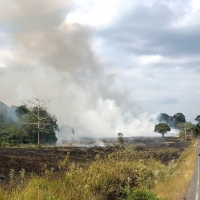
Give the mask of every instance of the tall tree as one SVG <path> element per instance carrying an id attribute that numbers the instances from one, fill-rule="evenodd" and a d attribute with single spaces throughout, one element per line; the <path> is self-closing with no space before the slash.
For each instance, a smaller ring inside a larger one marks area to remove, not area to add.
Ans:
<path id="1" fill-rule="evenodd" d="M 177 128 L 177 124 L 181 123 L 185 123 L 186 121 L 185 116 L 181 113 L 177 113 L 173 116 L 173 120 L 174 122 L 175 128 Z"/>
<path id="2" fill-rule="evenodd" d="M 169 131 L 171 131 L 171 128 L 167 125 L 169 124 L 164 123 L 160 123 L 156 125 L 155 124 L 154 132 L 156 132 L 161 133 L 164 138 L 164 134 L 165 134 Z"/>
<path id="3" fill-rule="evenodd" d="M 31 125 L 26 128 L 33 126 L 37 132 L 38 147 L 39 146 L 40 148 L 40 143 L 41 143 L 40 139 L 42 138 L 41 135 L 41 133 L 45 133 L 49 134 L 55 131 L 56 130 L 60 131 L 59 130 L 57 123 L 57 120 L 55 116 L 48 113 L 47 110 L 46 104 L 48 103 L 44 101 L 44 100 L 37 97 L 33 97 L 33 98 L 29 100 L 26 100 L 22 103 L 24 103 L 24 107 L 21 107 L 20 111 L 21 111 L 27 112 L 23 117 L 22 118 L 22 123 L 26 125 Z M 28 113 L 27 110 L 25 108 L 25 107 L 29 110 Z M 55 141 L 55 137 L 50 139 L 54 139 Z M 53 136 L 52 134 L 49 136 Z"/>

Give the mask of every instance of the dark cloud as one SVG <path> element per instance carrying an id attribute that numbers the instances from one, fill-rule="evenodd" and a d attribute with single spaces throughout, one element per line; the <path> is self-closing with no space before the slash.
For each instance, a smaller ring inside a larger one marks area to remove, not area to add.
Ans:
<path id="1" fill-rule="evenodd" d="M 195 14 L 194 21 L 194 26 L 190 23 L 179 27 L 176 24 L 184 21 L 186 16 L 190 16 L 190 11 L 185 7 L 189 6 L 186 0 L 181 8 L 177 6 L 181 6 L 174 1 L 174 5 L 178 8 L 171 9 L 167 4 L 163 4 L 158 1 L 154 1 L 153 6 L 145 6 L 143 3 L 136 7 L 130 8 L 127 13 L 117 18 L 113 25 L 108 28 L 103 29 L 99 32 L 99 36 L 105 39 L 108 46 L 112 46 L 120 51 L 120 49 L 126 50 L 126 53 L 137 55 L 152 55 L 159 54 L 165 56 L 170 56 L 174 57 L 190 55 L 198 55 L 200 52 L 200 22 L 196 20 L 200 17 L 200 12 Z"/>

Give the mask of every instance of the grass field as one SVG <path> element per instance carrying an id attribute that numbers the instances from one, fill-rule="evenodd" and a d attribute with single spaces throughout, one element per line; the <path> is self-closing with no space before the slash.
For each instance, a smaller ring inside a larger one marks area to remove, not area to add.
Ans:
<path id="1" fill-rule="evenodd" d="M 192 173 L 195 160 L 195 149 L 192 144 L 188 148 L 183 141 L 183 146 L 179 145 L 177 147 L 174 141 L 174 147 L 161 147 L 138 145 L 128 145 L 123 148 L 110 147 L 94 148 L 51 148 L 37 149 L 29 148 L 25 149 L 23 148 L 1 149 L 0 151 L 4 157 L 8 161 L 4 169 L 6 170 L 0 172 L 4 178 L 2 178 L 1 182 L 0 199 L 21 200 L 37 199 L 76 200 L 80 199 L 85 200 L 92 199 L 97 200 L 127 199 L 131 199 L 135 191 L 150 191 L 155 193 L 164 199 L 183 199 L 187 189 Z M 14 166 L 18 166 L 16 169 Z"/>

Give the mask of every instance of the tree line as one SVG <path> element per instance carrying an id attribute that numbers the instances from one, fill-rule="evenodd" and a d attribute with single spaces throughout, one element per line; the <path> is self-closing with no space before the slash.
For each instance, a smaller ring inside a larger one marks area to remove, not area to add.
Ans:
<path id="1" fill-rule="evenodd" d="M 44 105 L 43 100 L 36 98 L 34 98 L 19 106 L 14 106 L 8 107 L 5 103 L 0 102 L 0 147 L 11 146 L 16 146 L 22 144 L 39 144 L 37 145 L 44 144 L 55 144 L 57 140 L 56 133 L 59 129 L 57 122 L 57 118 L 53 115 L 49 113 Z"/>
<path id="2" fill-rule="evenodd" d="M 192 122 L 187 122 L 184 115 L 181 113 L 177 113 L 173 116 L 171 116 L 165 113 L 161 113 L 158 117 L 157 119 L 159 122 L 159 123 L 155 125 L 154 132 L 156 132 L 161 133 L 163 137 L 169 131 L 171 131 L 171 128 L 175 129 L 179 131 L 179 137 L 186 139 L 188 138 L 197 137 L 199 134 L 200 136 L 200 115 L 198 115 L 194 120 L 198 122 L 195 124 L 190 123 Z"/>

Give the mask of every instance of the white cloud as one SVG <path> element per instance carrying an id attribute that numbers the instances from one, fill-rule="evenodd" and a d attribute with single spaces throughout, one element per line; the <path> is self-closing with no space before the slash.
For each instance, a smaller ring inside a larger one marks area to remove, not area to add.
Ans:
<path id="1" fill-rule="evenodd" d="M 13 60 L 13 56 L 10 50 L 0 50 L 0 67 L 4 67 L 3 68 L 7 66 L 8 66 L 9 63 Z"/>
<path id="2" fill-rule="evenodd" d="M 74 1 L 74 10 L 70 12 L 66 19 L 67 22 L 72 23 L 78 23 L 90 25 L 95 27 L 108 25 L 108 24 L 112 22 L 113 18 L 117 13 L 118 11 L 118 7 L 120 3 L 120 0 L 101 1 L 97 0 L 92 0 L 86 1 L 81 0 L 78 0 Z"/>
<path id="3" fill-rule="evenodd" d="M 139 63 L 143 65 L 147 65 L 161 62 L 162 61 L 162 57 L 159 55 L 142 55 L 144 56 L 139 56 L 138 59 Z"/>
<path id="4" fill-rule="evenodd" d="M 200 10 L 200 1 L 198 0 L 191 0 L 191 5 L 193 10 L 197 11 Z"/>

